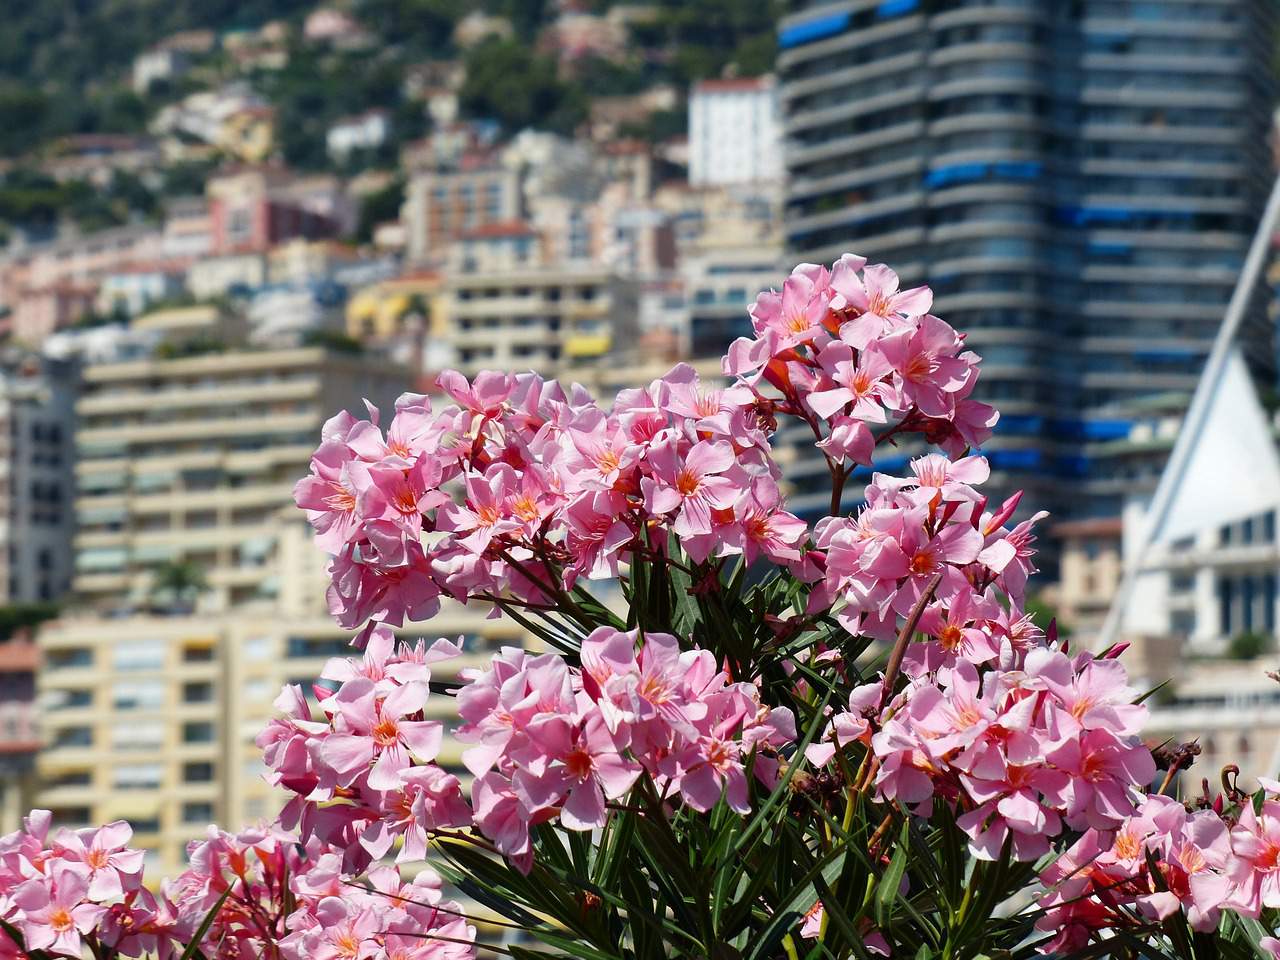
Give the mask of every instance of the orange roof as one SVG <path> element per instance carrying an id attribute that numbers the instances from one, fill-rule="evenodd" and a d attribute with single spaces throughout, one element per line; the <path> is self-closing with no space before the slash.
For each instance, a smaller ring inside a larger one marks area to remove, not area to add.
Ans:
<path id="1" fill-rule="evenodd" d="M 711 92 L 709 93 L 750 91 L 765 89 L 770 84 L 766 77 L 736 77 L 734 78 L 718 78 L 708 79 L 698 82 L 695 86 L 695 92 Z"/>
<path id="2" fill-rule="evenodd" d="M 463 239 L 474 239 L 531 236 L 537 235 L 538 231 L 526 222 L 519 220 L 499 221 L 483 225 L 473 230 L 465 232 L 461 235 Z"/>

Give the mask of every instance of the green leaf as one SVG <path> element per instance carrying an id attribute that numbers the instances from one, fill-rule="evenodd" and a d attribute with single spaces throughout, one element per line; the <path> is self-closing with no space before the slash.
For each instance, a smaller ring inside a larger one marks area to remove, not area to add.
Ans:
<path id="1" fill-rule="evenodd" d="M 877 927 L 886 928 L 894 905 L 898 899 L 901 882 L 906 869 L 909 851 L 909 821 L 904 821 L 897 845 L 888 867 L 878 883 L 874 900 L 874 914 Z"/>
<path id="2" fill-rule="evenodd" d="M 180 960 L 191 960 L 202 955 L 199 951 L 199 947 L 215 920 L 219 911 L 230 894 L 232 887 L 229 885 L 205 916 L 200 926 L 195 932 L 191 941 L 181 955 Z"/>

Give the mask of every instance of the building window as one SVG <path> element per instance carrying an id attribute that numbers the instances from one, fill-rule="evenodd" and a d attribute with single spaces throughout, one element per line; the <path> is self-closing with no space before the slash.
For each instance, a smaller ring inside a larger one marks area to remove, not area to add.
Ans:
<path id="1" fill-rule="evenodd" d="M 118 671 L 162 670 L 165 665 L 167 643 L 163 640 L 146 640 L 120 643 L 112 647 L 112 660 L 114 668 Z"/>
<path id="2" fill-rule="evenodd" d="M 212 701 L 213 689 L 212 683 L 204 681 L 184 683 L 183 692 L 183 703 L 206 703 Z"/>
<path id="3" fill-rule="evenodd" d="M 160 708 L 165 705 L 165 684 L 161 681 L 147 681 L 143 682 L 117 682 L 113 687 L 113 706 L 119 710 L 126 710 Z"/>
<path id="4" fill-rule="evenodd" d="M 182 807 L 182 819 L 184 823 L 195 823 L 208 824 L 214 820 L 213 805 L 207 802 L 185 802 Z"/>
<path id="5" fill-rule="evenodd" d="M 158 764 L 117 765 L 113 770 L 112 781 L 114 787 L 120 789 L 154 789 L 160 787 L 162 782 L 162 767 Z"/>
<path id="6" fill-rule="evenodd" d="M 212 722 L 204 721 L 192 721 L 183 724 L 183 743 L 208 743 L 214 741 L 214 726 Z"/>
<path id="7" fill-rule="evenodd" d="M 212 782 L 214 775 L 214 765 L 210 762 L 201 761 L 185 763 L 183 767 L 183 781 L 189 783 L 197 783 Z"/>
<path id="8" fill-rule="evenodd" d="M 94 658 L 92 650 L 85 648 L 72 648 L 68 649 L 58 649 L 46 651 L 44 658 L 44 666 L 48 669 L 61 669 L 89 667 L 93 666 Z"/>
<path id="9" fill-rule="evenodd" d="M 93 745 L 93 731 L 91 727 L 86 725 L 61 728 L 54 735 L 52 744 L 56 747 L 89 747 Z"/>

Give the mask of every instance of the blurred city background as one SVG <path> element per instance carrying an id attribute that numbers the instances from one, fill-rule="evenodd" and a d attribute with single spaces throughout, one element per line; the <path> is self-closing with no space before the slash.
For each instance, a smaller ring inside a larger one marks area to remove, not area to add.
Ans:
<path id="1" fill-rule="evenodd" d="M 1280 684 L 1275 683 L 1280 472 L 1275 330 L 1280 258 L 1265 227 L 1255 282 L 1244 269 L 1276 173 L 1277 7 L 1272 0 L 654 0 L 43 0 L 9 5 L 0 48 L 0 833 L 36 805 L 70 826 L 128 818 L 158 871 L 176 869 L 188 840 L 214 821 L 234 827 L 276 812 L 254 741 L 283 683 L 310 684 L 351 639 L 325 613 L 325 563 L 290 495 L 331 413 L 433 386 L 441 368 L 535 370 L 611 395 L 688 360 L 711 379 L 729 342 L 749 329 L 748 304 L 798 262 L 858 252 L 936 290 L 936 308 L 985 359 L 978 395 L 1004 413 L 988 447 L 994 498 L 1025 487 L 1022 515 L 1044 508 L 1036 608 L 1084 648 L 1100 636 L 1130 641 L 1129 669 L 1156 684 L 1150 737 L 1200 738 L 1197 778 L 1236 758 L 1252 773 L 1280 773 Z M 793 510 L 812 520 L 826 512 L 829 480 L 811 439 L 784 431 L 774 439 Z M 523 638 L 515 624 L 455 606 L 405 635 L 466 636 L 467 665 Z M 892 449 L 880 468 L 902 472 L 915 448 Z M 1219 338 L 1236 287 L 1234 324 Z M 440 761 L 461 774 L 456 746 Z"/>

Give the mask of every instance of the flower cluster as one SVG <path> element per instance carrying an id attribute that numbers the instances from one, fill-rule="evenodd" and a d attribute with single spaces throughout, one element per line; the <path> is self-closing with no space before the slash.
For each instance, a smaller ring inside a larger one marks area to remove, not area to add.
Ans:
<path id="1" fill-rule="evenodd" d="M 315 717 L 300 687 L 287 687 L 275 704 L 285 715 L 272 720 L 257 738 L 269 770 L 268 780 L 296 794 L 281 816 L 286 822 L 298 825 L 304 838 L 319 837 L 327 844 L 344 851 L 344 869 L 353 874 L 388 854 L 399 839 L 399 861 L 419 861 L 425 858 L 428 830 L 471 824 L 471 817 L 457 778 L 433 763 L 442 739 L 442 724 L 422 715 L 429 694 L 430 664 L 459 654 L 460 649 L 444 639 L 427 648 L 424 643 L 398 645 L 388 628 L 371 630 L 362 660 L 336 658 L 327 663 L 320 678 L 336 685 L 336 691 L 318 683 L 314 689 L 323 713 Z"/>
<path id="2" fill-rule="evenodd" d="M 578 387 L 569 390 L 532 374 L 483 373 L 472 382 L 449 370 L 437 382 L 453 403 L 435 412 L 426 396 L 404 395 L 384 434 L 375 407 L 366 421 L 342 413 L 326 424 L 308 476 L 298 483 L 294 495 L 316 529 L 319 546 L 332 554 L 330 609 L 344 627 L 427 619 L 445 595 L 463 601 L 505 595 L 540 603 L 553 602 L 578 579 L 616 577 L 622 560 L 664 553 L 673 535 L 691 560 L 742 555 L 748 563 L 761 556 L 798 573 L 815 569 L 803 556 L 809 538 L 806 524 L 784 509 L 768 441 L 780 412 L 809 422 L 829 463 L 844 476 L 845 461 L 870 464 L 874 429 L 895 421 L 884 436 L 916 431 L 954 450 L 984 440 L 996 418 L 993 410 L 968 398 L 978 377 L 978 358 L 945 323 L 927 313 L 932 299 L 924 289 L 896 295 L 897 278 L 885 267 L 864 267 L 863 259 L 846 255 L 831 269 L 804 264 L 787 280 L 781 293 L 762 293 L 752 312 L 760 338 L 736 344 L 725 364 L 729 374 L 746 375 L 727 388 L 705 386 L 685 363 L 646 387 L 621 391 L 608 413 Z"/>
<path id="3" fill-rule="evenodd" d="M 1020 670 L 990 669 L 982 677 L 970 662 L 959 660 L 943 680 L 920 679 L 901 695 L 873 740 L 871 749 L 881 764 L 875 781 L 880 796 L 926 810 L 936 797 L 960 803 L 957 824 L 970 836 L 970 852 L 979 859 L 998 859 L 1007 841 L 1018 860 L 1034 860 L 1045 854 L 1063 828 L 1114 830 L 1133 812 L 1142 790 L 1155 778 L 1155 763 L 1138 736 L 1147 711 L 1133 704 L 1134 694 L 1119 663 L 1082 654 L 1073 660 L 1060 651 L 1040 647 L 1030 652 Z"/>
<path id="4" fill-rule="evenodd" d="M 26 951 L 38 950 L 77 957 L 93 944 L 115 949 L 127 956 L 139 956 L 164 938 L 165 921 L 154 897 L 142 885 L 144 852 L 128 847 L 133 831 L 123 820 L 94 829 L 58 830 L 50 837 L 51 814 L 37 809 L 25 819 L 23 828 L 0 839 L 0 919 L 20 934 Z M 0 958 L 20 958 L 26 955 L 0 930 Z"/>
<path id="5" fill-rule="evenodd" d="M 983 457 L 967 457 L 953 462 L 934 454 L 912 460 L 913 477 L 899 479 L 876 473 L 866 489 L 866 507 L 855 517 L 828 517 L 818 522 L 814 539 L 826 562 L 822 581 L 810 596 L 810 607 L 819 610 L 838 604 L 837 617 L 850 633 L 890 640 L 898 633 L 900 618 L 905 618 L 930 588 L 929 603 L 918 626 L 928 639 L 910 650 L 905 666 L 912 675 L 939 671 L 961 659 L 978 665 L 996 660 L 1004 649 L 1007 660 L 1020 654 L 1040 633 L 1020 611 L 1034 553 L 1032 527 L 1044 514 L 1036 515 L 1010 529 L 1005 526 L 1019 503 L 1016 495 L 994 512 L 986 511 L 987 500 L 972 487 L 988 478 L 989 466 Z M 1007 608 L 998 601 L 998 592 L 1011 604 Z"/>
<path id="6" fill-rule="evenodd" d="M 821 435 L 819 445 L 833 462 L 870 465 L 874 443 L 872 429 L 893 419 L 895 432 L 918 431 L 954 455 L 989 438 L 998 416 L 991 407 L 970 398 L 978 377 L 979 356 L 963 348 L 963 339 L 948 324 L 929 313 L 933 298 L 927 286 L 900 292 L 898 275 L 882 264 L 868 265 L 865 258 L 846 253 L 831 268 L 801 263 L 780 290 L 761 293 L 750 311 L 755 337 L 738 339 L 723 360 L 725 373 L 753 384 L 762 379 L 782 394 L 779 410 L 808 420 Z"/>
<path id="7" fill-rule="evenodd" d="M 1228 812 L 1222 797 L 1203 808 L 1189 811 L 1181 802 L 1158 794 L 1146 797 L 1139 809 L 1115 831 L 1089 830 L 1040 876 L 1049 891 L 1040 900 L 1045 912 L 1037 927 L 1055 935 L 1041 947 L 1046 953 L 1080 948 L 1101 930 L 1132 926 L 1132 910 L 1145 918 L 1163 921 L 1183 909 L 1191 929 L 1204 933 L 1217 929 L 1222 911 L 1228 909 L 1243 916 L 1257 918 L 1263 909 L 1280 907 L 1280 783 L 1263 778 L 1266 796 L 1256 812 L 1251 797 L 1240 796 L 1238 810 Z"/>
<path id="8" fill-rule="evenodd" d="M 752 683 L 731 683 L 708 650 L 684 650 L 670 634 L 623 632 L 604 627 L 593 632 L 582 644 L 580 669 L 572 668 L 558 655 L 531 656 L 515 648 L 500 652 L 487 670 L 472 674 L 458 697 L 458 712 L 465 722 L 456 735 L 470 746 L 463 759 L 476 778 L 473 791 L 476 824 L 504 855 L 526 870 L 532 859 L 529 826 L 555 818 L 568 829 L 589 830 L 605 825 L 608 801 L 624 797 L 643 773 L 654 787 L 650 799 L 677 800 L 703 813 L 723 798 L 738 813 L 750 812 L 747 769 L 768 784 L 777 776 L 776 750 L 795 740 L 795 724 L 790 709 L 765 707 Z"/>
<path id="9" fill-rule="evenodd" d="M 302 844 L 293 834 L 274 825 L 233 835 L 210 826 L 207 837 L 190 845 L 188 870 L 163 888 L 168 913 L 193 926 L 216 908 L 216 914 L 204 938 L 207 955 L 238 960 L 281 957 L 285 960 L 463 960 L 474 956 L 475 930 L 466 923 L 456 903 L 442 901 L 440 877 L 426 869 L 410 884 L 403 884 L 395 868 L 376 868 L 358 885 L 344 869 L 344 854 L 313 838 Z"/>
<path id="10" fill-rule="evenodd" d="M 197 936 L 206 916 L 212 917 L 200 943 L 205 955 L 230 960 L 334 960 L 359 957 L 363 960 L 465 960 L 474 956 L 475 932 L 454 903 L 443 901 L 440 878 L 428 869 L 404 886 L 394 868 L 375 869 L 357 887 L 343 867 L 346 856 L 315 838 L 305 843 L 276 825 L 232 835 L 210 826 L 207 837 L 189 845 L 189 868 L 154 893 L 143 884 L 143 851 L 127 847 L 133 831 L 122 821 L 94 829 L 49 831 L 51 813 L 33 810 L 21 830 L 0 839 L 0 919 L 21 938 L 21 945 L 0 929 L 0 958 L 23 960 L 32 953 L 78 958 L 84 955 L 175 960 Z"/>

